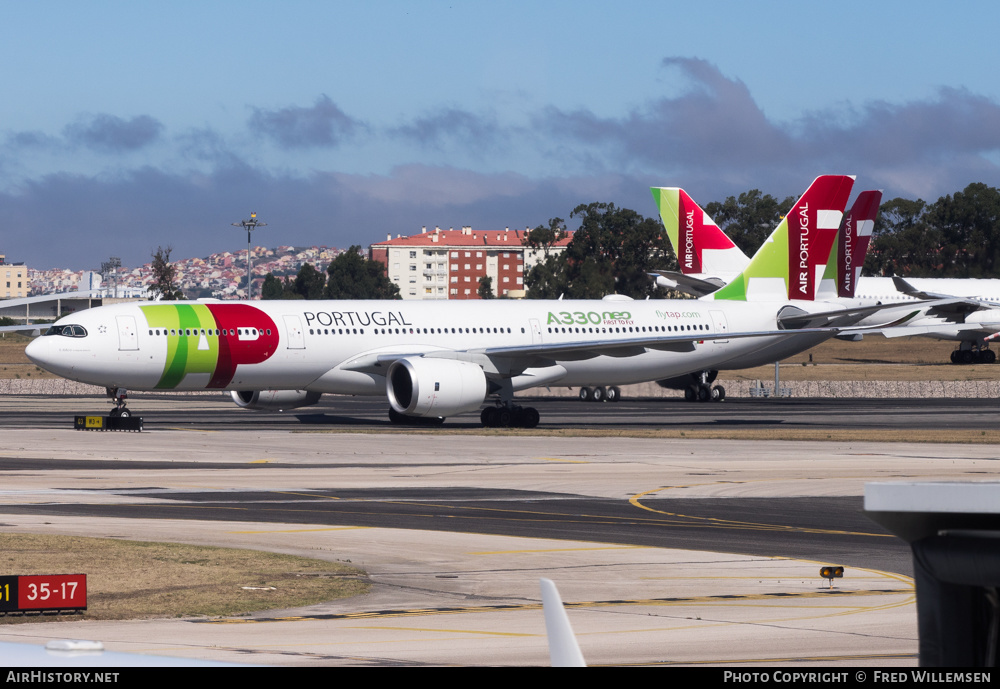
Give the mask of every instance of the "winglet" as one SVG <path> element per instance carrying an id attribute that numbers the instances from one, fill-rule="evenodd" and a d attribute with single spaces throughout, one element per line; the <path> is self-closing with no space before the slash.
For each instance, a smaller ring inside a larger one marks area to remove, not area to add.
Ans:
<path id="1" fill-rule="evenodd" d="M 540 582 L 546 628 L 550 652 L 550 659 L 552 667 L 582 667 L 586 665 L 571 627 L 560 596 L 554 582 L 546 578 L 541 578 Z"/>
<path id="2" fill-rule="evenodd" d="M 681 273 L 691 275 L 710 273 L 715 276 L 736 274 L 745 268 L 749 259 L 683 189 L 676 187 L 651 187 L 651 192 L 659 210 L 668 238 L 675 252 Z"/>
<path id="3" fill-rule="evenodd" d="M 746 269 L 727 285 L 708 297 L 712 299 L 743 300 L 814 300 L 817 287 L 822 277 L 843 216 L 843 210 L 849 197 L 854 180 L 854 176 L 824 175 L 815 180 L 753 257 Z"/>

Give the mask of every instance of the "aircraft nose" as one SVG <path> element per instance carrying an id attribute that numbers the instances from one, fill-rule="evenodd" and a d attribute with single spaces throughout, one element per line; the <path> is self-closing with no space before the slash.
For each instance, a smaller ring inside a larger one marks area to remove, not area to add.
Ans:
<path id="1" fill-rule="evenodd" d="M 42 336 L 36 338 L 29 343 L 25 349 L 26 356 L 36 365 L 53 373 L 59 373 L 63 366 L 60 365 L 60 358 L 58 349 L 52 342 L 53 338 Z"/>

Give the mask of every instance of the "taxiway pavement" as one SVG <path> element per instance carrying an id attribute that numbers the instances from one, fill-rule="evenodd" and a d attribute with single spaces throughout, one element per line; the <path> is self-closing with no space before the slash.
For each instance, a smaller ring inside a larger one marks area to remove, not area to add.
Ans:
<path id="1" fill-rule="evenodd" d="M 0 640 L 44 643 L 54 637 L 98 638 L 112 650 L 258 663 L 365 665 L 455 664 L 540 665 L 548 663 L 538 581 L 543 575 L 557 582 L 589 664 L 864 665 L 916 664 L 916 622 L 907 548 L 860 514 L 860 497 L 866 480 L 917 479 L 981 480 L 995 477 L 1000 448 L 989 445 L 713 441 L 670 439 L 325 433 L 309 426 L 217 429 L 192 422 L 155 427 L 138 435 L 5 426 L 0 459 L 0 519 L 6 532 L 58 533 L 187 542 L 271 550 L 350 562 L 367 570 L 374 585 L 370 595 L 304 609 L 273 611 L 231 620 L 154 620 L 127 622 L 42 622 L 0 626 Z M 848 573 L 831 589 L 817 575 L 820 564 L 846 564 Z M 212 505 L 225 505 L 227 515 L 204 515 Z"/>

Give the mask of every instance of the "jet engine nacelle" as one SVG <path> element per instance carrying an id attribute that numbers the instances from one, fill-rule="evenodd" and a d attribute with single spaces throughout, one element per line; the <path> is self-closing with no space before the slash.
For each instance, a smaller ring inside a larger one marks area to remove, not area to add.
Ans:
<path id="1" fill-rule="evenodd" d="M 266 411 L 281 411 L 314 405 L 319 401 L 322 393 L 299 390 L 265 390 L 263 391 L 232 391 L 231 395 L 234 402 L 241 408 Z"/>
<path id="2" fill-rule="evenodd" d="M 413 357 L 400 359 L 392 363 L 386 374 L 386 391 L 391 407 L 400 414 L 419 417 L 446 417 L 465 412 L 476 411 L 482 405 L 487 393 L 487 382 L 482 367 L 473 363 L 449 359 Z"/>

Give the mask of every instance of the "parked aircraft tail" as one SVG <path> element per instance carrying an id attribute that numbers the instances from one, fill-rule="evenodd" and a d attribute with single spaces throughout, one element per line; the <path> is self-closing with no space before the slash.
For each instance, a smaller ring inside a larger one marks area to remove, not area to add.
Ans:
<path id="1" fill-rule="evenodd" d="M 707 298 L 719 300 L 779 300 L 790 299 L 813 300 L 829 260 L 854 180 L 854 176 L 826 175 L 815 180 L 753 257 L 730 282 Z M 653 192 L 671 240 L 682 238 L 681 225 L 690 223 L 692 231 L 705 239 L 689 239 L 693 247 L 723 246 L 723 239 L 730 247 L 728 257 L 733 265 L 739 265 L 742 254 L 711 220 L 704 214 L 683 190 L 670 188 L 654 188 Z M 721 266 L 708 251 L 702 251 L 698 265 L 702 271 L 709 267 L 722 274 Z"/>
<path id="2" fill-rule="evenodd" d="M 694 275 L 710 272 L 714 276 L 737 274 L 745 268 L 749 259 L 683 189 L 652 187 L 651 191 L 660 213 L 669 239 L 675 251 L 681 274 Z"/>
<path id="3" fill-rule="evenodd" d="M 879 210 L 882 192 L 877 190 L 861 192 L 850 210 L 846 212 L 834 243 L 823 277 L 817 290 L 817 299 L 854 298 L 856 287 L 870 242 L 875 219 Z"/>
<path id="4" fill-rule="evenodd" d="M 880 190 L 864 191 L 859 195 L 850 212 L 846 215 L 838 235 L 837 248 L 837 275 L 838 297 L 853 298 L 872 236 L 874 225 L 880 206 L 882 195 Z"/>

